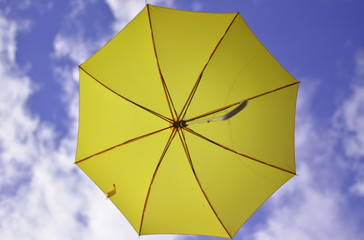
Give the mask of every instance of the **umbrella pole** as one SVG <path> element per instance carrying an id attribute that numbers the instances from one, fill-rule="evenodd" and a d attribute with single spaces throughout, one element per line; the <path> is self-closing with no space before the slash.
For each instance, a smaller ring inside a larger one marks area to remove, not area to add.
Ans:
<path id="1" fill-rule="evenodd" d="M 194 124 L 204 123 L 208 123 L 218 121 L 222 121 L 227 120 L 234 116 L 246 107 L 248 103 L 248 100 L 242 100 L 239 105 L 231 111 L 226 114 L 222 116 L 200 120 L 184 121 L 181 122 L 182 127 L 188 126 Z"/>

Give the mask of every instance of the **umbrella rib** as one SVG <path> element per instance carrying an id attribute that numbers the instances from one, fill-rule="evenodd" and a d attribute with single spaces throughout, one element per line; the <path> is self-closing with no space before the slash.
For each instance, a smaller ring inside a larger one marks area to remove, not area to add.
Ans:
<path id="1" fill-rule="evenodd" d="M 101 154 L 107 152 L 116 148 L 124 145 L 144 138 L 158 133 L 164 131 L 164 130 L 172 128 L 172 126 L 170 126 L 165 128 L 164 128 L 141 136 L 131 139 L 117 145 L 113 146 L 109 148 L 99 152 L 91 155 L 87 157 L 75 162 L 75 164 L 77 164 L 90 159 L 93 157 Z"/>
<path id="2" fill-rule="evenodd" d="M 101 85 L 113 93 L 125 100 L 133 104 L 138 107 L 143 109 L 152 114 L 170 123 L 173 123 L 173 120 L 172 120 L 167 117 L 163 116 L 163 115 L 158 113 L 135 102 L 123 96 L 112 89 L 104 84 L 100 81 L 94 77 L 84 69 L 80 66 L 78 67 L 83 71 L 89 76 Z"/>
<path id="3" fill-rule="evenodd" d="M 189 96 L 178 117 L 178 119 L 183 119 L 191 102 L 196 91 L 198 87 L 201 80 L 203 74 L 206 68 L 213 56 L 217 49 L 229 30 L 235 20 L 239 14 L 240 13 L 236 13 L 236 14 L 224 33 L 223 35 L 213 50 L 209 58 L 203 68 Z"/>
<path id="4" fill-rule="evenodd" d="M 231 104 L 230 104 L 220 108 L 213 110 L 210 111 L 197 116 L 190 119 L 186 120 L 186 122 L 195 120 L 200 118 L 205 117 L 210 115 L 224 110 L 237 105 L 241 103 L 240 102 L 236 102 Z M 266 92 L 262 93 L 252 97 L 247 98 L 246 100 L 251 100 L 267 95 L 267 94 L 275 92 L 300 83 L 301 82 L 293 82 L 295 83 L 288 84 Z"/>
<path id="5" fill-rule="evenodd" d="M 149 24 L 151 32 L 151 36 L 153 45 L 153 48 L 157 64 L 159 73 L 163 87 L 167 101 L 170 112 L 173 120 L 175 121 L 175 117 L 173 116 L 177 116 L 177 113 L 175 108 L 170 94 L 168 89 L 161 71 L 156 49 L 155 44 L 154 35 L 151 20 L 150 14 L 149 5 L 147 5 L 147 10 L 148 14 Z M 173 112 L 172 110 L 173 108 Z M 174 111 L 174 115 L 173 113 Z"/>
<path id="6" fill-rule="evenodd" d="M 156 175 L 158 171 L 162 161 L 170 145 L 176 134 L 176 128 L 173 128 L 173 130 L 162 153 L 159 161 L 157 165 L 153 175 L 150 183 L 149 186 L 146 198 L 143 209 L 140 226 L 138 234 L 141 235 L 142 228 L 144 220 L 144 217 L 146 209 L 150 194 L 152 185 L 155 179 Z"/>
<path id="7" fill-rule="evenodd" d="M 281 87 L 279 87 L 275 89 L 262 93 L 252 97 L 246 99 L 248 100 L 257 99 L 255 98 L 261 97 L 270 93 L 271 93 L 284 89 L 288 87 L 293 86 L 300 83 L 300 81 L 296 81 L 296 82 L 285 85 Z"/>
<path id="8" fill-rule="evenodd" d="M 211 209 L 230 238 L 232 239 L 232 238 L 231 234 L 230 234 L 214 208 L 211 203 L 207 196 L 207 195 L 202 187 L 201 183 L 198 177 L 194 168 L 190 154 L 188 149 L 186 140 L 182 130 L 178 130 L 178 133 L 184 149 L 189 162 L 191 168 L 196 181 L 197 181 L 198 184 L 200 189 L 209 205 Z"/>
<path id="9" fill-rule="evenodd" d="M 291 174 L 296 175 L 296 173 L 292 171 L 270 164 L 258 159 L 236 151 L 230 148 L 216 142 L 194 131 L 188 128 L 183 128 L 187 131 L 203 139 L 220 147 L 224 149 L 239 155 L 249 159 L 257 162 L 274 168 Z"/>

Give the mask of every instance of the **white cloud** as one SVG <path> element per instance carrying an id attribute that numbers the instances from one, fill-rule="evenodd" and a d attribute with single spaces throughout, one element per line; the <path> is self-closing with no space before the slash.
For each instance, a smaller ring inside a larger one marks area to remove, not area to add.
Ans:
<path id="1" fill-rule="evenodd" d="M 16 37 L 19 30 L 18 22 L 0 16 L 0 77 L 1 81 L 0 98 L 0 161 L 1 165 L 0 184 L 0 217 L 1 221 L 0 230 L 0 239 L 70 239 L 78 230 L 79 223 L 75 217 L 76 213 L 84 208 L 85 204 L 81 198 L 77 197 L 72 187 L 78 184 L 77 177 L 73 172 L 72 166 L 69 162 L 71 155 L 65 144 L 61 143 L 58 147 L 55 143 L 56 134 L 52 127 L 41 122 L 39 118 L 32 115 L 27 107 L 27 100 L 33 92 L 33 85 L 30 78 L 16 65 Z"/>
<path id="2" fill-rule="evenodd" d="M 76 144 L 76 120 L 70 130 L 70 134 L 58 145 L 55 141 L 57 134 L 50 125 L 46 125 L 37 117 L 32 115 L 27 107 L 27 100 L 33 92 L 33 85 L 31 80 L 16 64 L 15 54 L 17 45 L 16 38 L 19 29 L 17 21 L 7 19 L 1 15 L 0 20 L 0 77 L 1 81 L 0 98 L 0 203 L 0 239 L 103 239 L 100 234 L 94 236 L 94 230 L 88 228 L 88 224 L 92 225 L 101 217 L 89 214 L 100 214 L 106 212 L 105 218 L 117 214 L 119 219 L 111 218 L 99 225 L 96 231 L 100 232 L 111 227 L 110 233 L 114 234 L 112 239 L 120 239 L 128 234 L 122 233 L 123 221 L 114 221 L 122 218 L 120 213 L 104 198 L 102 193 L 82 174 L 73 163 Z M 131 229 L 125 232 L 132 233 Z"/>
<path id="3" fill-rule="evenodd" d="M 15 59 L 16 50 L 15 39 L 15 35 L 18 26 L 13 22 L 9 21 L 4 17 L 0 15 L 0 49 L 1 53 L 0 54 L 0 60 L 5 62 L 6 61 L 10 61 L 11 64 L 13 64 Z"/>
<path id="4" fill-rule="evenodd" d="M 55 53 L 54 53 L 56 58 L 60 58 L 64 57 L 68 58 L 72 61 L 79 64 L 86 60 L 88 56 L 90 56 L 91 51 L 92 47 L 90 48 L 91 43 L 84 39 L 82 35 L 80 34 L 70 35 L 62 34 L 58 34 L 54 42 Z"/>
<path id="5" fill-rule="evenodd" d="M 360 48 L 361 49 L 358 49 L 355 55 L 355 69 L 356 77 L 361 78 L 364 78 L 364 49 Z M 360 79 L 362 80 L 364 79 Z"/>
<path id="6" fill-rule="evenodd" d="M 114 24 L 113 23 L 113 28 L 115 32 L 118 32 L 131 20 L 145 7 L 145 1 L 143 0 L 105 0 L 105 1 L 109 6 L 113 14 L 113 15 L 116 20 Z M 147 1 L 148 4 L 152 4 L 160 6 L 173 7 L 174 5 L 174 0 L 155 0 L 151 1 Z"/>
<path id="7" fill-rule="evenodd" d="M 315 191 L 311 186 L 306 189 L 299 188 L 299 190 L 303 191 L 303 199 L 297 199 L 297 203 L 287 206 L 283 206 L 274 212 L 273 216 L 268 221 L 266 225 L 259 231 L 255 235 L 255 239 L 265 240 L 280 239 L 296 239 L 302 240 L 325 239 L 330 239 L 337 240 L 350 238 L 355 240 L 355 234 L 350 228 L 350 224 L 344 222 L 340 217 L 340 211 L 338 210 L 340 205 L 340 196 L 333 195 L 332 193 L 320 193 L 319 191 Z"/>
<path id="8" fill-rule="evenodd" d="M 339 111 L 342 117 L 343 123 L 345 125 L 346 137 L 344 140 L 345 148 L 346 155 L 350 157 L 357 157 L 364 156 L 364 86 L 356 86 L 353 90 L 352 96 L 344 102 L 342 107 Z"/>
<path id="9" fill-rule="evenodd" d="M 324 186 L 321 182 L 322 180 L 318 177 L 319 171 L 313 169 L 315 166 L 309 163 L 302 163 L 299 168 L 300 175 L 287 184 L 288 188 L 284 187 L 277 196 L 273 197 L 271 206 L 273 210 L 272 214 L 268 219 L 266 223 L 261 225 L 254 235 L 253 239 L 266 240 L 284 239 L 299 240 L 330 239 L 336 240 L 347 239 L 357 239 L 358 234 L 355 230 L 355 228 L 342 210 L 346 200 L 340 191 L 329 187 Z"/>
<path id="10" fill-rule="evenodd" d="M 201 11 L 203 7 L 203 4 L 201 2 L 195 1 L 192 5 L 192 10 L 195 11 Z"/>
<path id="11" fill-rule="evenodd" d="M 44 13 L 52 9 L 53 5 L 53 3 L 52 1 L 36 0 L 19 0 L 17 1 L 16 2 L 15 7 L 22 10 L 29 9 L 30 7 L 34 7 L 38 12 L 43 13 Z"/>
<path id="12" fill-rule="evenodd" d="M 296 107 L 296 115 L 295 144 L 296 148 L 303 148 L 308 145 L 308 143 L 311 139 L 315 137 L 315 133 L 313 129 L 314 127 L 314 120 L 312 115 L 307 115 L 306 113 L 311 111 L 312 105 L 312 101 L 313 97 L 317 94 L 317 90 L 319 86 L 319 80 L 315 79 L 301 79 L 301 82 L 299 88 Z"/>

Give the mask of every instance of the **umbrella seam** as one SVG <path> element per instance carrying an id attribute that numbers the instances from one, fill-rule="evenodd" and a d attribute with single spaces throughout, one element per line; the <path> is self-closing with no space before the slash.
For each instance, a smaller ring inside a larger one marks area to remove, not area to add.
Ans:
<path id="1" fill-rule="evenodd" d="M 178 133 L 184 149 L 188 160 L 192 171 L 196 181 L 201 191 L 209 205 L 214 214 L 219 221 L 221 225 L 224 229 L 230 238 L 232 239 L 232 237 L 230 233 L 228 231 L 226 227 L 218 215 L 212 204 L 207 196 L 207 195 L 203 189 L 200 181 L 197 175 L 193 165 L 192 161 L 187 145 L 187 143 L 182 130 L 181 129 Z"/>
<path id="2" fill-rule="evenodd" d="M 209 58 L 203 68 L 189 96 L 178 117 L 178 119 L 183 119 L 186 113 L 191 102 L 196 91 L 201 80 L 203 74 L 206 68 L 213 56 L 217 49 L 229 30 L 233 23 L 236 19 L 239 14 L 240 13 L 236 13 L 236 14 L 232 20 L 217 44 L 213 50 Z"/>
<path id="3" fill-rule="evenodd" d="M 144 138 L 147 137 L 151 136 L 158 133 L 166 130 L 170 128 L 172 128 L 172 126 L 170 126 L 165 128 L 140 136 L 132 139 L 131 139 L 117 145 L 111 147 L 107 149 L 101 151 L 97 153 L 91 155 L 87 157 L 77 161 L 74 163 L 76 164 L 80 163 L 84 161 L 88 160 L 93 157 L 109 151 L 121 146 L 125 145 L 129 143 L 131 143 Z"/>
<path id="4" fill-rule="evenodd" d="M 176 128 L 173 128 L 173 130 L 162 153 L 162 154 L 158 163 L 155 170 L 150 183 L 149 186 L 146 198 L 143 209 L 141 219 L 140 226 L 138 234 L 141 235 L 142 227 L 144 222 L 144 218 L 146 209 L 150 194 L 152 185 L 155 179 L 157 173 L 167 151 L 170 145 L 176 134 Z"/>
<path id="5" fill-rule="evenodd" d="M 109 87 L 107 86 L 103 83 L 94 77 L 84 69 L 80 66 L 78 67 L 83 71 L 89 76 L 101 85 L 118 96 L 127 101 L 142 109 L 143 109 L 152 114 L 172 124 L 173 120 L 169 119 L 169 118 L 150 109 L 142 106 L 143 105 L 138 104 L 135 102 L 127 98 L 113 90 Z"/>
<path id="6" fill-rule="evenodd" d="M 188 128 L 183 128 L 187 131 L 203 139 L 220 147 L 233 153 L 237 154 L 246 158 L 254 161 L 271 167 L 277 169 L 291 174 L 296 175 L 296 173 L 292 171 L 276 166 L 272 164 L 267 163 L 263 161 L 253 157 L 251 157 L 242 153 L 240 153 L 230 148 L 216 142 L 194 131 Z"/>
<path id="7" fill-rule="evenodd" d="M 147 5 L 147 10 L 149 22 L 150 32 L 151 30 L 151 35 L 153 46 L 154 53 L 156 60 L 159 73 L 165 94 L 170 112 L 172 117 L 173 121 L 175 121 L 175 118 L 173 113 L 172 110 L 172 108 L 177 118 L 177 113 L 175 108 L 171 97 L 165 81 L 161 71 L 159 61 L 155 44 L 154 36 L 151 19 L 149 5 Z"/>

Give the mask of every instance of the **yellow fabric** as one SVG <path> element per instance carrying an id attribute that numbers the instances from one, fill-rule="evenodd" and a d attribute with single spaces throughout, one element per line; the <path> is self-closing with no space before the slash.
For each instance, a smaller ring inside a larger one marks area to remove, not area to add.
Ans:
<path id="1" fill-rule="evenodd" d="M 294 146 L 294 119 L 298 83 L 269 53 L 256 38 L 238 13 L 217 14 L 182 11 L 147 5 L 128 25 L 99 51 L 80 66 L 80 109 L 79 132 L 76 163 L 100 188 L 126 217 L 139 235 L 164 233 L 175 234 L 194 234 L 232 238 L 243 224 L 278 188 L 295 175 Z M 230 111 L 243 99 L 248 99 L 248 105 L 240 113 L 225 121 L 195 124 L 183 127 L 176 121 L 179 115 L 186 121 L 197 117 L 201 119 L 224 115 Z"/>

